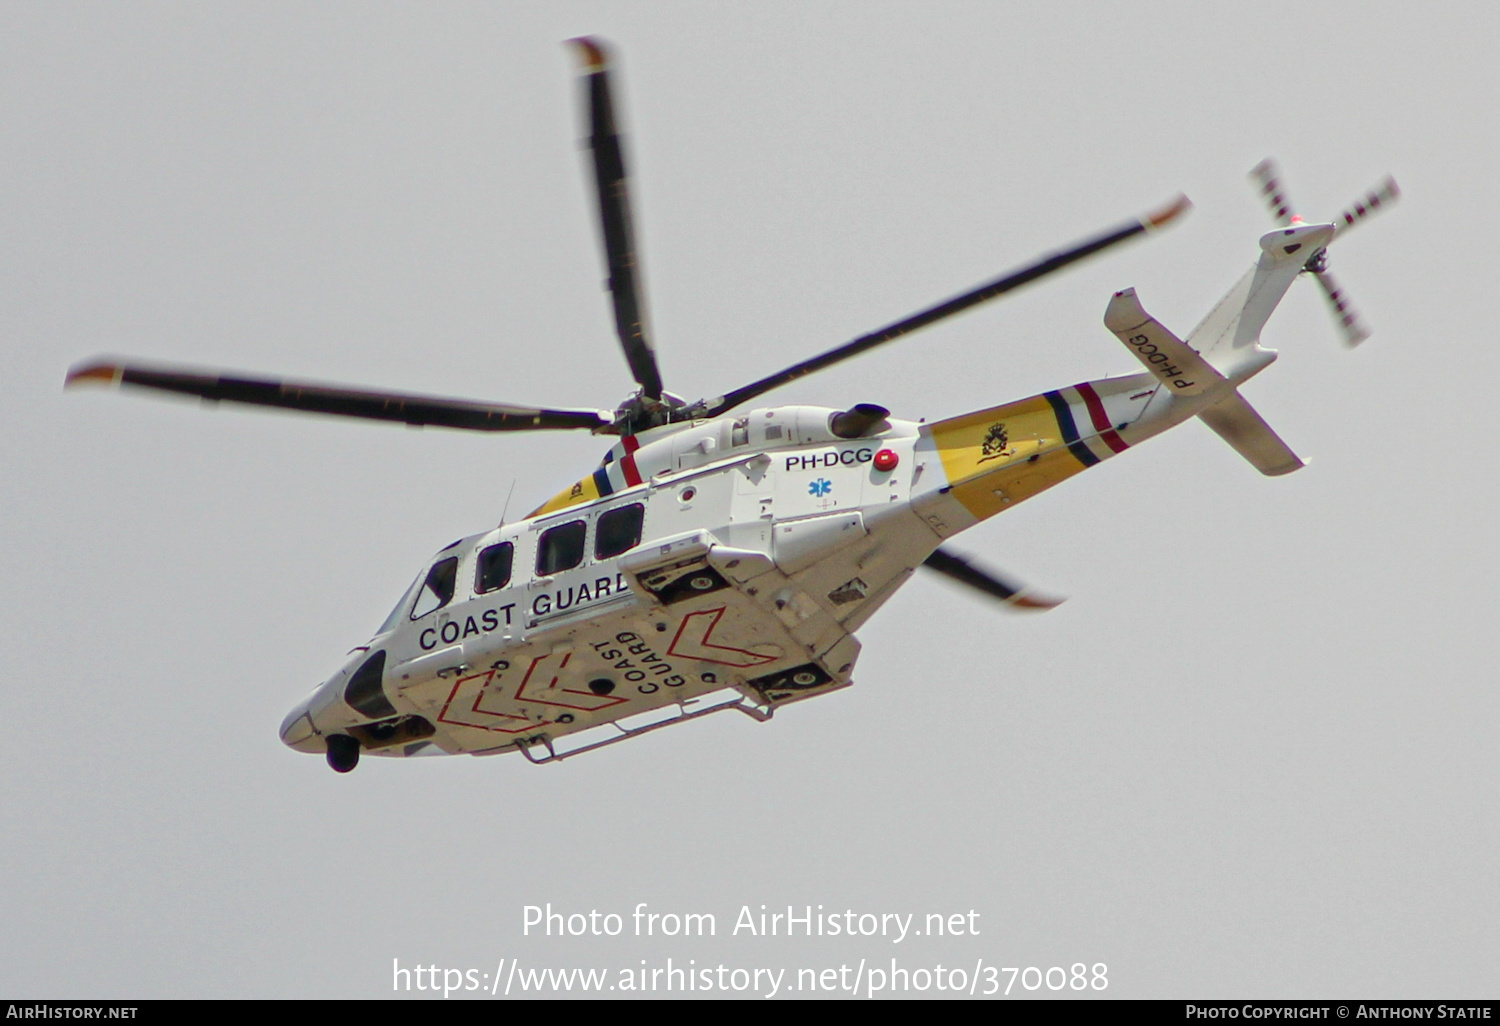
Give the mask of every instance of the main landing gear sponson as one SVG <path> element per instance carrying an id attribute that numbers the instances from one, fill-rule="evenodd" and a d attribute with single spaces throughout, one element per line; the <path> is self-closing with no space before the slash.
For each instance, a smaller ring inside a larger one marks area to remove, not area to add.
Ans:
<path id="1" fill-rule="evenodd" d="M 334 734 L 327 737 L 327 763 L 335 772 L 346 773 L 354 769 L 358 764 L 361 746 L 357 740 L 349 735 Z"/>

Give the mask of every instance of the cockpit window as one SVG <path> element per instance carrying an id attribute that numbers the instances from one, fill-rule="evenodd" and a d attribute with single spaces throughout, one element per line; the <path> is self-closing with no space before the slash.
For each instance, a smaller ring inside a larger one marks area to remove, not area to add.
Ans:
<path id="1" fill-rule="evenodd" d="M 586 523 L 580 520 L 558 525 L 542 533 L 538 542 L 537 571 L 538 576 L 546 576 L 576 567 L 582 561 L 585 547 Z"/>
<path id="2" fill-rule="evenodd" d="M 459 558 L 455 556 L 440 560 L 429 570 L 410 614 L 412 620 L 418 619 L 448 604 L 452 600 L 455 590 Z"/>
<path id="3" fill-rule="evenodd" d="M 643 504 L 632 504 L 612 509 L 601 514 L 597 521 L 595 541 L 595 556 L 599 559 L 607 559 L 627 551 L 640 543 L 643 525 L 644 509 Z"/>
<path id="4" fill-rule="evenodd" d="M 513 543 L 503 542 L 485 548 L 479 552 L 475 589 L 477 593 L 484 593 L 503 588 L 510 580 L 513 561 Z"/>

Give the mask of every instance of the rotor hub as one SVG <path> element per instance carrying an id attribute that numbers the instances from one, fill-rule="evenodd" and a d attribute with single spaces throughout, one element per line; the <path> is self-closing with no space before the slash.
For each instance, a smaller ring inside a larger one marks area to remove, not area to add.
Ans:
<path id="1" fill-rule="evenodd" d="M 605 432 L 626 435 L 636 434 L 669 423 L 686 419 L 687 402 L 679 396 L 663 391 L 659 399 L 649 397 L 638 391 L 627 398 L 616 410 L 615 421 Z"/>

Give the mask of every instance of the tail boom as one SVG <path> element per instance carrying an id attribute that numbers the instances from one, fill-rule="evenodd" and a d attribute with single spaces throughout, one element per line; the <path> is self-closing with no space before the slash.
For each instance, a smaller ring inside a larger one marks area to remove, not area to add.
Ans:
<path id="1" fill-rule="evenodd" d="M 1169 396 L 1152 401 L 1162 386 L 1152 374 L 1143 373 L 1084 382 L 923 426 L 917 452 L 922 468 L 913 505 L 931 524 L 936 516 L 941 536 L 997 514 L 1121 452 L 1193 414 Z"/>

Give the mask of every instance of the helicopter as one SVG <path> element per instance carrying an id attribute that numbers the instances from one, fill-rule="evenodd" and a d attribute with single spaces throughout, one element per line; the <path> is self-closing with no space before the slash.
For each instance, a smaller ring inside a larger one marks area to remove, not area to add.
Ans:
<path id="1" fill-rule="evenodd" d="M 1252 172 L 1279 226 L 1260 237 L 1256 263 L 1184 340 L 1147 313 L 1132 288 L 1116 292 L 1103 321 L 1144 368 L 933 421 L 900 419 L 875 402 L 839 409 L 804 405 L 744 407 L 767 392 L 977 306 L 1174 221 L 1191 207 L 1185 196 L 843 345 L 717 396 L 690 402 L 666 390 L 646 324 L 623 149 L 612 100 L 610 50 L 601 40 L 571 39 L 581 61 L 596 198 L 617 335 L 637 389 L 615 409 L 547 408 L 343 387 L 98 357 L 69 369 L 64 386 L 121 386 L 295 411 L 475 431 L 583 430 L 616 438 L 597 467 L 523 518 L 452 542 L 429 560 L 369 641 L 284 718 L 280 739 L 295 751 L 323 754 L 332 770 L 347 774 L 362 758 L 520 752 L 533 763 L 554 762 L 713 713 L 734 710 L 764 722 L 783 706 L 850 687 L 861 647 L 855 633 L 921 567 L 1019 610 L 1043 611 L 1059 604 L 948 548 L 950 537 L 1187 420 L 1200 419 L 1264 475 L 1282 475 L 1305 465 L 1238 392 L 1278 356 L 1258 343 L 1262 327 L 1298 275 L 1316 277 L 1350 346 L 1370 334 L 1327 270 L 1329 244 L 1343 232 L 1400 195 L 1390 178 L 1331 223 L 1308 223 L 1294 213 L 1269 160 Z"/>

